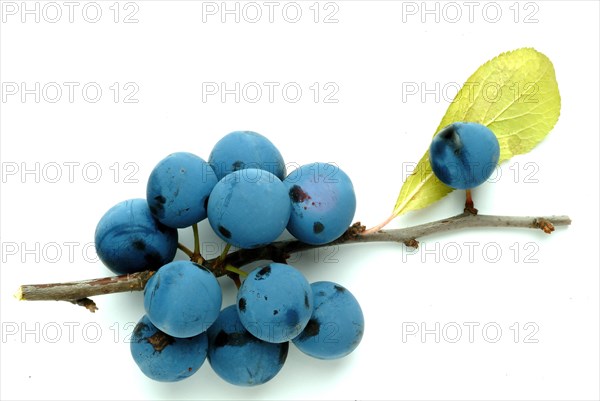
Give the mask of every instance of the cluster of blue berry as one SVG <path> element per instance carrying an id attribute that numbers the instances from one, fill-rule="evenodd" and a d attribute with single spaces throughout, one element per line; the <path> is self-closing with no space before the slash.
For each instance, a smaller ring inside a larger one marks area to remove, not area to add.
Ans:
<path id="1" fill-rule="evenodd" d="M 236 131 L 225 136 L 215 145 L 207 161 L 191 153 L 180 152 L 169 155 L 155 166 L 148 179 L 146 199 L 132 199 L 116 204 L 101 218 L 95 233 L 96 248 L 100 258 L 108 268 L 119 274 L 156 270 L 146 285 L 144 293 L 145 314 L 134 329 L 131 345 L 133 358 L 145 375 L 158 381 L 177 381 L 192 376 L 207 359 L 216 373 L 229 383 L 248 386 L 265 383 L 278 373 L 286 359 L 290 341 L 306 354 L 322 359 L 340 358 L 352 352 L 362 339 L 365 319 L 357 300 L 345 287 L 333 282 L 318 282 L 310 284 L 298 270 L 286 264 L 272 263 L 254 269 L 240 285 L 236 304 L 222 309 L 221 287 L 215 275 L 206 267 L 192 261 L 173 261 L 178 245 L 178 229 L 190 227 L 207 218 L 214 232 L 229 245 L 244 249 L 251 249 L 267 245 L 276 240 L 286 229 L 298 240 L 313 245 L 329 243 L 343 234 L 354 219 L 356 200 L 351 180 L 338 166 L 326 163 L 308 163 L 286 175 L 286 167 L 279 151 L 266 137 L 251 131 Z"/>

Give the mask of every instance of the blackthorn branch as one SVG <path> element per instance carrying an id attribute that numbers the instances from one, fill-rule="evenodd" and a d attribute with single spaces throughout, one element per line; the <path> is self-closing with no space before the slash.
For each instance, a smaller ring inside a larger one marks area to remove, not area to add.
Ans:
<path id="1" fill-rule="evenodd" d="M 505 227 L 539 229 L 550 235 L 555 226 L 569 226 L 572 220 L 567 216 L 530 217 L 512 216 L 478 215 L 466 212 L 455 216 L 407 228 L 383 230 L 366 233 L 364 226 L 356 222 L 339 238 L 329 243 L 321 245 L 309 245 L 296 240 L 278 241 L 265 246 L 253 249 L 242 249 L 227 254 L 224 258 L 220 257 L 204 261 L 204 265 L 213 271 L 216 277 L 233 274 L 227 266 L 240 267 L 258 260 L 270 260 L 283 263 L 291 254 L 317 248 L 345 244 L 375 242 L 397 242 L 409 247 L 418 247 L 418 239 L 432 234 L 462 229 L 487 227 L 496 228 Z M 98 308 L 89 297 L 105 294 L 143 290 L 148 280 L 154 273 L 152 270 L 142 272 L 105 278 L 59 283 L 22 285 L 15 296 L 20 300 L 45 300 L 66 301 L 81 305 L 93 312 Z"/>

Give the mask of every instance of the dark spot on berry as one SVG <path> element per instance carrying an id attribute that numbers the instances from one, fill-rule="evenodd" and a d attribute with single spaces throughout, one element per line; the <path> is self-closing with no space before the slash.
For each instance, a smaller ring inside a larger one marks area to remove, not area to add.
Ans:
<path id="1" fill-rule="evenodd" d="M 288 354 L 289 346 L 289 342 L 285 342 L 280 344 L 279 357 L 279 364 L 280 366 L 284 364 L 286 360 Z"/>
<path id="2" fill-rule="evenodd" d="M 232 165 L 232 171 L 237 171 L 243 169 L 245 166 L 244 162 L 237 160 L 239 161 L 235 161 Z"/>
<path id="3" fill-rule="evenodd" d="M 441 138 L 447 141 L 451 141 L 456 134 L 456 130 L 454 125 L 450 125 L 444 129 L 439 133 L 440 138 Z"/>
<path id="4" fill-rule="evenodd" d="M 158 230 L 162 233 L 164 233 L 170 230 L 175 230 L 168 227 L 157 221 L 156 222 L 156 226 Z"/>
<path id="5" fill-rule="evenodd" d="M 225 237 L 229 239 L 230 237 L 231 239 L 231 232 L 223 226 L 219 225 L 218 228 L 219 232 Z"/>
<path id="6" fill-rule="evenodd" d="M 144 254 L 144 259 L 147 263 L 148 265 L 148 269 L 157 269 L 161 267 L 163 263 L 162 259 L 159 253 L 155 251 L 151 251 Z"/>
<path id="7" fill-rule="evenodd" d="M 258 342 L 259 340 L 244 330 L 245 331 L 239 332 L 230 333 L 229 337 L 229 341 L 228 345 L 233 346 L 240 346 L 240 347 L 253 342 Z"/>
<path id="8" fill-rule="evenodd" d="M 307 309 L 310 307 L 309 297 L 307 293 L 305 291 L 304 296 L 304 304 Z"/>
<path id="9" fill-rule="evenodd" d="M 214 345 L 217 348 L 222 347 L 228 344 L 229 340 L 229 336 L 224 330 L 220 330 L 216 337 L 215 336 Z"/>
<path id="10" fill-rule="evenodd" d="M 154 335 L 150 336 L 147 340 L 153 347 L 156 352 L 160 353 L 168 346 L 175 342 L 175 339 L 167 334 L 159 330 Z"/>
<path id="11" fill-rule="evenodd" d="M 132 245 L 134 249 L 142 251 L 145 250 L 146 246 L 145 242 L 142 240 L 137 239 L 139 240 L 134 240 L 132 243 Z"/>
<path id="12" fill-rule="evenodd" d="M 313 319 L 311 318 L 303 331 L 300 336 L 300 339 L 305 339 L 313 337 L 319 334 L 320 330 L 320 324 L 318 320 L 317 319 Z"/>
<path id="13" fill-rule="evenodd" d="M 299 316 L 297 311 L 293 309 L 289 309 L 286 313 L 286 323 L 289 327 L 293 327 L 297 325 L 299 322 Z"/>
<path id="14" fill-rule="evenodd" d="M 245 298 L 242 297 L 238 302 L 238 305 L 240 312 L 245 312 L 246 308 L 246 302 Z"/>
<path id="15" fill-rule="evenodd" d="M 280 312 L 278 310 L 273 310 L 273 315 L 276 315 Z"/>
<path id="16" fill-rule="evenodd" d="M 293 185 L 289 192 L 290 199 L 295 203 L 298 203 L 303 202 L 307 200 L 312 198 L 299 186 L 297 185 Z"/>
<path id="17" fill-rule="evenodd" d="M 448 144 L 453 151 L 454 155 L 458 156 L 460 157 L 463 149 L 462 142 L 460 138 L 460 134 L 457 131 L 455 125 L 450 125 L 443 130 L 439 133 L 439 137 L 448 143 Z"/>
<path id="18" fill-rule="evenodd" d="M 139 322 L 135 327 L 133 333 L 133 335 L 134 341 L 140 342 L 144 331 L 148 329 L 149 327 L 148 325 L 142 322 Z"/>
<path id="19" fill-rule="evenodd" d="M 324 228 L 325 228 L 323 224 L 320 222 L 315 222 L 313 226 L 313 231 L 315 234 L 319 234 L 319 233 L 323 232 Z"/>
<path id="20" fill-rule="evenodd" d="M 325 296 L 326 294 L 326 292 L 322 290 L 320 290 L 319 292 L 318 290 L 318 295 L 321 296 Z"/>
<path id="21" fill-rule="evenodd" d="M 232 346 L 243 346 L 250 342 L 259 341 L 254 337 L 246 333 L 245 331 L 240 332 L 226 333 L 223 329 L 216 335 L 214 343 L 215 347 Z"/>
<path id="22" fill-rule="evenodd" d="M 347 290 L 343 287 L 339 285 L 334 285 L 334 289 L 335 289 L 337 293 L 338 292 L 342 293 L 346 291 Z"/>
<path id="23" fill-rule="evenodd" d="M 164 196 L 160 195 L 156 196 L 155 195 L 154 200 L 156 200 L 160 205 L 164 205 L 166 202 L 166 198 Z"/>
<path id="24" fill-rule="evenodd" d="M 262 268 L 261 268 L 259 272 L 256 274 L 255 279 L 256 280 L 263 280 L 269 277 L 269 276 L 271 272 L 271 268 L 270 266 L 266 266 Z"/>
<path id="25" fill-rule="evenodd" d="M 264 300 L 267 301 L 268 299 L 268 297 L 266 296 L 264 296 Z"/>

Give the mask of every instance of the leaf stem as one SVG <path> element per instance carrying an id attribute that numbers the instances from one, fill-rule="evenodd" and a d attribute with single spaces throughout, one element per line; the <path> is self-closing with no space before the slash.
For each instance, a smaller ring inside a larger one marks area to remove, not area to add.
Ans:
<path id="1" fill-rule="evenodd" d="M 397 216 L 393 214 L 387 218 L 387 219 L 375 226 L 365 230 L 362 235 L 369 235 L 373 233 L 377 232 L 381 230 Z"/>

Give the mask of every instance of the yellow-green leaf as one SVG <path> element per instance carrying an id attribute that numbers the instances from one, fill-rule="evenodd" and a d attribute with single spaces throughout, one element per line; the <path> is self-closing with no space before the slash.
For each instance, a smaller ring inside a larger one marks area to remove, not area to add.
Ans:
<path id="1" fill-rule="evenodd" d="M 557 122 L 560 112 L 560 96 L 553 66 L 550 60 L 543 54 L 531 48 L 522 48 L 502 54 L 482 65 L 465 83 L 452 102 L 437 128 L 436 133 L 449 124 L 459 121 L 477 122 L 487 126 L 496 134 L 500 145 L 500 163 L 515 155 L 527 153 L 532 149 L 547 135 Z M 439 200 L 453 190 L 437 179 L 431 169 L 427 151 L 418 164 L 413 174 L 409 176 L 402 187 L 392 215 L 397 216 L 406 212 L 423 208 Z"/>

